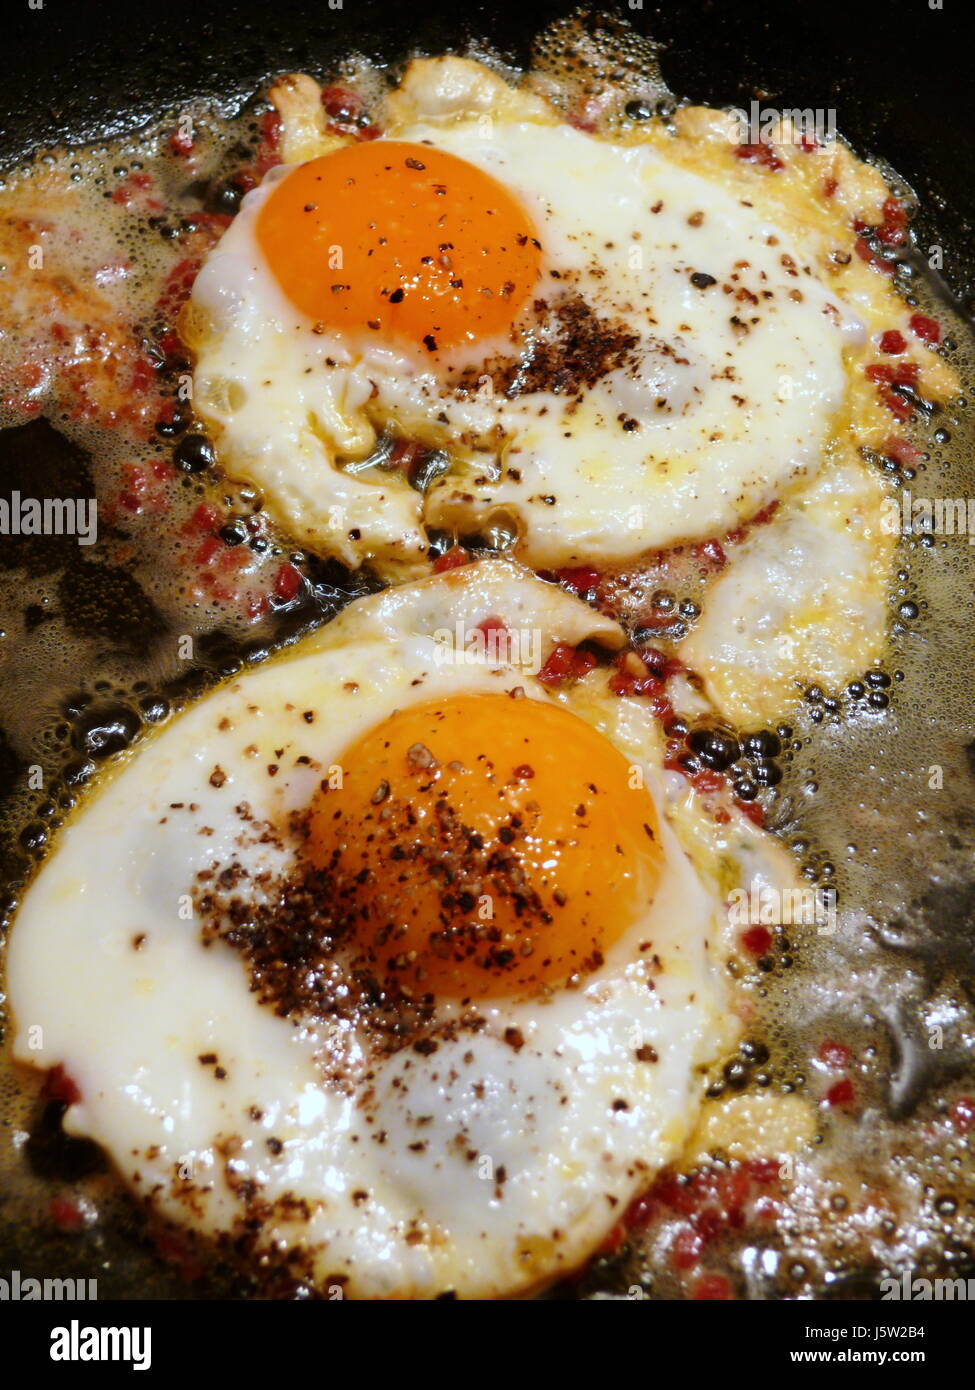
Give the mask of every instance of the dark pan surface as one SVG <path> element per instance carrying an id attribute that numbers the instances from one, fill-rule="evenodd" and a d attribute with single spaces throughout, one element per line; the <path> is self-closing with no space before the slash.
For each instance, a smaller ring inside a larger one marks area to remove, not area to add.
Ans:
<path id="1" fill-rule="evenodd" d="M 146 121 L 168 107 L 200 95 L 252 92 L 270 71 L 303 68 L 318 72 L 351 48 L 382 61 L 395 61 L 415 47 L 431 52 L 464 45 L 468 38 L 485 39 L 516 63 L 525 61 L 533 33 L 576 7 L 549 0 L 528 7 L 511 1 L 459 5 L 443 0 L 412 7 L 386 0 L 346 0 L 338 10 L 319 0 L 297 0 L 273 11 L 253 0 L 225 8 L 207 0 L 176 0 L 147 8 L 118 0 L 67 5 L 52 3 L 37 11 L 15 4 L 5 24 L 6 49 L 13 59 L 0 92 L 0 156 L 6 161 L 43 145 L 88 140 Z M 961 5 L 933 11 L 921 0 L 897 0 L 880 8 L 853 0 L 776 9 L 706 0 L 661 4 L 618 7 L 629 23 L 664 46 L 663 73 L 674 93 L 713 105 L 745 105 L 752 96 L 838 110 L 839 127 L 859 150 L 881 154 L 910 181 L 939 219 L 949 277 L 957 293 L 971 291 L 972 211 L 975 149 L 965 136 L 970 84 L 959 56 L 966 50 L 967 27 Z"/>

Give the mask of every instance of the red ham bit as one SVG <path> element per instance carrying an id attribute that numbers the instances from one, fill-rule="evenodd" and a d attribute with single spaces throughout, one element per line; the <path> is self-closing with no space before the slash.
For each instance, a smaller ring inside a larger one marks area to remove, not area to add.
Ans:
<path id="1" fill-rule="evenodd" d="M 780 1177 L 778 1161 L 772 1159 L 755 1159 L 721 1168 L 705 1167 L 681 1178 L 671 1171 L 662 1172 L 649 1189 L 631 1202 L 622 1222 L 628 1231 L 636 1233 L 647 1229 L 656 1222 L 679 1218 L 681 1223 L 671 1239 L 669 1257 L 670 1266 L 682 1274 L 698 1266 L 707 1247 L 720 1240 L 728 1231 L 746 1229 L 750 1216 L 766 1224 L 778 1214 L 781 1204 L 774 1194 L 767 1191 Z"/>
<path id="2" fill-rule="evenodd" d="M 62 1197 L 56 1197 L 51 1200 L 48 1206 L 49 1217 L 60 1232 L 70 1234 L 79 1232 L 84 1229 L 85 1221 L 82 1213 L 74 1202 Z"/>
<path id="3" fill-rule="evenodd" d="M 183 157 L 187 157 L 193 152 L 195 145 L 192 137 L 188 132 L 182 131 L 177 131 L 170 137 L 169 144 L 171 151 L 175 154 Z"/>
<path id="4" fill-rule="evenodd" d="M 332 119 L 339 122 L 349 124 L 355 121 L 362 113 L 362 99 L 357 93 L 337 85 L 330 85 L 323 88 L 321 94 L 321 103 L 327 115 Z"/>
<path id="5" fill-rule="evenodd" d="M 690 1270 L 699 1263 L 704 1247 L 704 1240 L 702 1236 L 692 1229 L 684 1229 L 678 1232 L 671 1248 L 669 1257 L 671 1266 L 678 1271 Z"/>
<path id="6" fill-rule="evenodd" d="M 879 342 L 879 350 L 885 354 L 896 355 L 905 352 L 907 344 L 902 334 L 897 330 L 887 330 L 881 336 Z"/>
<path id="7" fill-rule="evenodd" d="M 487 617 L 477 624 L 473 631 L 482 635 L 486 643 L 490 641 L 490 634 L 495 633 L 501 633 L 507 635 L 509 630 L 504 620 L 495 614 Z M 496 642 L 495 650 L 501 647 L 500 642 Z"/>
<path id="8" fill-rule="evenodd" d="M 883 389 L 886 385 L 908 387 L 916 390 L 920 369 L 917 363 L 906 361 L 894 363 L 872 363 L 865 368 L 865 374 L 869 380 L 878 386 L 883 402 L 899 422 L 906 422 L 914 417 L 914 404 L 896 391 L 887 391 Z"/>
<path id="9" fill-rule="evenodd" d="M 831 1068 L 839 1070 L 845 1069 L 851 1061 L 851 1052 L 844 1044 L 831 1040 L 825 1040 L 820 1046 L 817 1054 L 820 1061 Z"/>
<path id="10" fill-rule="evenodd" d="M 360 141 L 376 139 L 381 132 L 377 126 L 371 124 L 363 125 L 359 123 L 363 110 L 363 101 L 357 93 L 333 84 L 322 89 L 321 101 L 329 120 L 329 128 L 345 135 L 351 135 Z"/>
<path id="11" fill-rule="evenodd" d="M 727 780 L 720 772 L 704 769 L 691 776 L 689 780 L 695 789 L 703 793 L 715 793 L 727 787 Z"/>
<path id="12" fill-rule="evenodd" d="M 640 614 L 640 625 L 645 628 L 656 629 L 663 631 L 674 626 L 676 616 L 672 613 L 653 612 Z"/>
<path id="13" fill-rule="evenodd" d="M 144 212 L 155 213 L 164 211 L 165 204 L 157 198 L 147 196 L 152 184 L 151 175 L 137 171 L 131 173 L 111 194 L 112 201 L 130 209 L 135 207 Z"/>
<path id="14" fill-rule="evenodd" d="M 43 1084 L 41 1094 L 44 1099 L 60 1101 L 66 1105 L 73 1105 L 80 1101 L 81 1097 L 80 1090 L 60 1063 L 49 1070 Z"/>
<path id="15" fill-rule="evenodd" d="M 773 500 L 753 515 L 748 522 L 747 526 L 768 524 L 777 511 L 779 504 L 778 500 Z"/>
<path id="16" fill-rule="evenodd" d="M 159 320 L 170 326 L 188 298 L 194 281 L 201 265 L 207 248 L 201 246 L 199 254 L 186 255 L 168 272 L 155 306 L 155 313 Z"/>
<path id="17" fill-rule="evenodd" d="M 765 957 L 771 949 L 773 942 L 773 934 L 769 928 L 762 926 L 752 926 L 742 933 L 741 938 L 742 946 L 748 953 L 757 958 Z"/>
<path id="18" fill-rule="evenodd" d="M 569 125 L 591 135 L 597 130 L 600 121 L 613 102 L 614 96 L 611 91 L 604 90 L 597 93 L 591 93 L 573 102 L 565 116 Z"/>
<path id="19" fill-rule="evenodd" d="M 691 553 L 697 557 L 705 559 L 712 565 L 720 567 L 727 563 L 727 557 L 719 541 L 713 538 L 691 547 Z"/>
<path id="20" fill-rule="evenodd" d="M 411 478 L 416 465 L 425 457 L 428 452 L 424 446 L 414 441 L 400 439 L 395 441 L 389 455 L 388 462 L 390 466 L 402 469 Z"/>
<path id="21" fill-rule="evenodd" d="M 639 652 L 623 652 L 616 657 L 617 670 L 609 677 L 608 686 L 613 693 L 622 696 L 647 698 L 652 712 L 657 719 L 666 724 L 675 718 L 675 712 L 671 703 L 664 693 L 666 680 L 678 670 L 682 669 L 682 663 L 655 648 L 648 647 Z"/>
<path id="22" fill-rule="evenodd" d="M 884 403 L 898 421 L 905 422 L 913 418 L 914 409 L 912 404 L 896 393 L 890 392 L 883 397 Z"/>
<path id="23" fill-rule="evenodd" d="M 919 364 L 912 362 L 904 362 L 895 364 L 875 363 L 867 366 L 865 373 L 869 380 L 877 384 L 889 384 L 916 387 L 919 376 Z"/>
<path id="24" fill-rule="evenodd" d="M 899 436 L 888 436 L 885 440 L 883 446 L 883 453 L 902 466 L 912 466 L 923 459 L 923 452 L 903 437 Z"/>
<path id="25" fill-rule="evenodd" d="M 598 587 L 600 582 L 600 573 L 592 567 L 583 566 L 572 568 L 566 568 L 556 571 L 556 578 L 574 592 L 581 594 Z"/>
<path id="26" fill-rule="evenodd" d="M 760 1186 L 767 1186 L 776 1181 L 780 1175 L 780 1161 L 774 1158 L 759 1158 L 749 1160 L 745 1166 L 752 1180 Z"/>
<path id="27" fill-rule="evenodd" d="M 260 121 L 261 135 L 261 156 L 266 159 L 274 154 L 276 163 L 280 163 L 280 146 L 282 131 L 282 124 L 280 116 L 276 110 L 271 110 L 264 113 Z"/>
<path id="28" fill-rule="evenodd" d="M 224 547 L 220 538 L 211 534 L 204 539 L 194 554 L 194 561 L 200 568 L 206 568 L 210 566 Z M 277 589 L 277 578 L 274 585 Z"/>
<path id="29" fill-rule="evenodd" d="M 756 144 L 741 144 L 736 148 L 735 153 L 740 159 L 759 164 L 773 171 L 784 169 L 784 163 L 778 155 L 772 145 L 765 143 Z"/>
<path id="30" fill-rule="evenodd" d="M 214 530 L 220 519 L 220 515 L 214 507 L 207 503 L 200 503 L 181 528 L 183 533 L 189 535 L 195 532 L 206 532 Z"/>
<path id="31" fill-rule="evenodd" d="M 282 162 L 280 153 L 281 121 L 277 112 L 273 110 L 265 113 L 261 119 L 261 138 L 253 161 L 235 174 L 232 180 L 245 194 L 259 185 L 268 171 Z"/>
<path id="32" fill-rule="evenodd" d="M 940 343 L 942 332 L 941 326 L 936 320 L 921 314 L 914 314 L 910 317 L 909 326 L 912 332 L 927 345 L 934 347 Z"/>
<path id="33" fill-rule="evenodd" d="M 903 244 L 907 238 L 907 213 L 895 198 L 889 196 L 883 204 L 882 211 L 883 220 L 877 229 L 877 236 L 885 245 L 894 246 Z"/>
<path id="34" fill-rule="evenodd" d="M 700 1276 L 694 1287 L 694 1299 L 698 1301 L 725 1301 L 732 1299 L 732 1287 L 729 1280 L 723 1275 L 716 1273 L 710 1273 Z"/>
<path id="35" fill-rule="evenodd" d="M 744 801 L 739 798 L 735 798 L 734 803 L 737 809 L 752 823 L 762 829 L 765 824 L 765 813 L 761 804 L 756 801 Z"/>
<path id="36" fill-rule="evenodd" d="M 858 237 L 855 243 L 855 251 L 858 257 L 874 269 L 886 274 L 893 275 L 895 268 L 895 262 L 887 260 L 875 253 L 868 242 L 862 237 Z"/>
<path id="37" fill-rule="evenodd" d="M 288 603 L 295 598 L 302 586 L 302 576 L 299 570 L 293 565 L 288 562 L 280 566 L 275 576 L 273 589 L 276 597 Z"/>
<path id="38" fill-rule="evenodd" d="M 455 545 L 434 560 L 433 568 L 434 572 L 439 574 L 467 564 L 472 558 L 469 552 L 461 546 Z"/>
<path id="39" fill-rule="evenodd" d="M 556 643 L 538 674 L 538 679 L 543 685 L 555 687 L 570 679 L 577 679 L 584 675 L 597 664 L 595 656 L 588 652 L 580 651 L 569 643 Z"/>
<path id="40" fill-rule="evenodd" d="M 635 657 L 635 653 L 626 653 L 616 659 L 619 668 L 609 679 L 609 688 L 615 694 L 622 696 L 659 696 L 664 688 L 664 681 L 656 674 L 647 668 L 643 674 L 626 668 L 622 665 L 629 658 Z"/>
<path id="41" fill-rule="evenodd" d="M 834 1084 L 827 1092 L 823 1101 L 824 1105 L 831 1108 L 848 1108 L 852 1106 L 855 1100 L 855 1092 L 852 1082 L 848 1079 L 844 1079 Z"/>

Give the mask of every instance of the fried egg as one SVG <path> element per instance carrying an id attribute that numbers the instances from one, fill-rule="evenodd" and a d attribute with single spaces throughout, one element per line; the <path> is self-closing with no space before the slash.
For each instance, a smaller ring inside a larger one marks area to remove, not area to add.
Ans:
<path id="1" fill-rule="evenodd" d="M 835 465 L 795 498 L 774 526 L 755 528 L 728 569 L 712 584 L 704 614 L 679 649 L 681 659 L 700 674 L 712 703 L 722 716 L 741 726 L 751 722 L 771 724 L 798 697 L 812 677 L 831 690 L 881 656 L 884 646 L 894 538 L 882 528 L 883 485 L 858 462 Z"/>
<path id="2" fill-rule="evenodd" d="M 262 1267 L 325 1295 L 373 1298 L 482 1297 L 525 1293 L 576 1267 L 591 1254 L 655 1171 L 678 1155 L 697 1118 L 707 1067 L 737 1041 L 739 1003 L 726 968 L 728 840 L 717 845 L 723 888 L 680 845 L 647 714 L 637 700 L 610 695 L 603 667 L 575 686 L 552 692 L 536 674 L 556 641 L 619 647 L 620 629 L 573 597 L 502 560 L 490 560 L 357 601 L 327 628 L 213 691 L 119 766 L 62 834 L 14 921 L 7 968 L 16 1058 L 37 1067 L 63 1066 L 79 1092 L 64 1125 L 99 1142 L 148 1208 Z"/>
<path id="3" fill-rule="evenodd" d="M 723 534 L 821 466 L 829 425 L 847 390 L 844 349 L 863 338 L 863 325 L 823 280 L 798 243 L 731 183 L 686 167 L 658 142 L 600 137 L 570 126 L 539 96 L 515 90 L 474 62 L 416 61 L 388 103 L 382 139 L 344 144 L 294 115 L 292 152 L 303 160 L 274 170 L 252 194 L 197 278 L 183 331 L 195 353 L 195 404 L 216 437 L 223 467 L 261 487 L 267 506 L 301 542 L 356 566 L 367 560 L 396 575 L 423 571 L 429 527 L 499 537 L 534 568 L 626 560 L 689 539 Z M 389 457 L 390 436 L 443 452 L 432 482 L 419 492 Z"/>

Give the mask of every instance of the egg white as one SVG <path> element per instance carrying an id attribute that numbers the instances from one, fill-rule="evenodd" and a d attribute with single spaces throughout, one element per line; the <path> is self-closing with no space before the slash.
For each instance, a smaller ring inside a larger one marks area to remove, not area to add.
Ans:
<path id="1" fill-rule="evenodd" d="M 860 675 L 883 653 L 888 619 L 890 579 L 895 540 L 883 527 L 884 484 L 858 461 L 837 463 L 795 496 L 771 525 L 754 528 L 727 569 L 712 583 L 702 617 L 679 648 L 679 657 L 702 676 L 709 699 L 722 716 L 741 726 L 772 724 L 814 679 L 827 689 L 837 689 L 853 675 Z"/>
<path id="2" fill-rule="evenodd" d="M 558 991 L 549 1000 L 487 1000 L 478 1010 L 484 1025 L 463 1025 L 430 1056 L 405 1047 L 384 1057 L 348 1022 L 282 1018 L 255 1000 L 242 959 L 221 940 L 204 948 L 191 891 L 198 872 L 236 858 L 255 873 L 286 868 L 292 850 L 250 832 L 255 821 L 281 824 L 288 811 L 308 804 L 320 780 L 361 733 L 412 701 L 463 692 L 523 690 L 527 699 L 575 704 L 571 694 L 552 695 L 524 667 L 445 659 L 442 633 L 460 619 L 469 631 L 488 614 L 543 633 L 543 653 L 555 640 L 620 642 L 619 631 L 583 604 L 501 560 L 486 562 L 359 601 L 325 631 L 217 689 L 155 736 L 105 784 L 66 830 L 26 896 L 11 934 L 8 973 L 16 1058 L 41 1068 L 62 1064 L 81 1090 L 65 1126 L 102 1144 L 129 1185 L 160 1214 L 215 1239 L 236 1240 L 257 1211 L 251 1255 L 324 1291 L 365 1298 L 487 1297 L 524 1292 L 580 1265 L 659 1167 L 678 1156 L 700 1104 L 703 1069 L 732 1045 L 739 1028 L 723 964 L 723 898 L 692 867 L 666 820 L 660 771 L 639 747 L 646 715 L 634 701 L 607 698 L 596 721 L 641 772 L 659 804 L 665 865 L 653 905 L 578 988 Z M 525 1038 L 517 1051 L 504 1038 L 510 1027 Z M 596 705 L 584 698 L 577 712 L 592 720 Z"/>
<path id="3" fill-rule="evenodd" d="M 477 343 L 436 352 L 364 335 L 320 333 L 282 295 L 254 235 L 259 210 L 291 166 L 278 168 L 251 195 L 196 280 L 187 330 L 196 354 L 196 405 L 215 432 L 224 466 L 262 487 L 268 506 L 301 541 L 354 565 L 368 559 L 401 574 L 422 568 L 426 524 L 466 534 L 506 526 L 520 558 L 536 567 L 621 561 L 689 539 L 723 534 L 821 464 L 823 440 L 845 390 L 844 347 L 862 337 L 862 325 L 821 281 L 793 240 L 732 188 L 672 161 L 661 147 L 597 138 L 563 123 L 540 99 L 491 118 L 475 106 L 477 64 L 467 64 L 470 108 L 443 114 L 441 84 L 419 63 L 389 103 L 388 138 L 428 142 L 487 171 L 517 196 L 535 223 L 543 248 L 542 276 L 534 296 L 552 302 L 562 293 L 578 294 L 601 319 L 623 325 L 639 339 L 632 368 L 615 370 L 571 398 L 553 387 L 510 398 L 489 377 L 491 357 L 521 353 L 533 329 L 531 312 L 515 331 L 518 341 Z M 345 472 L 336 461 L 367 459 L 382 425 L 449 452 L 455 466 L 422 496 L 391 472 Z M 477 390 L 454 389 L 451 373 L 472 369 Z M 702 290 L 690 278 L 697 271 L 716 279 Z"/>

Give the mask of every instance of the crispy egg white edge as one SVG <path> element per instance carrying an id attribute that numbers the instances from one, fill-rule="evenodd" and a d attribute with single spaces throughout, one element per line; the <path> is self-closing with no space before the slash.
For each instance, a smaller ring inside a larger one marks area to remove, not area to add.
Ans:
<path id="1" fill-rule="evenodd" d="M 701 617 L 677 651 L 680 657 L 703 677 L 708 695 L 719 713 L 740 726 L 773 721 L 813 679 L 834 690 L 854 674 L 861 674 L 884 650 L 888 617 L 888 597 L 896 538 L 882 527 L 884 486 L 857 461 L 838 463 L 822 474 L 768 526 L 756 528 L 728 567 L 711 585 Z"/>
<path id="2" fill-rule="evenodd" d="M 593 386 L 566 430 L 565 400 L 547 391 L 508 402 L 500 392 L 463 401 L 441 399 L 442 363 L 398 347 L 317 334 L 282 297 L 254 242 L 253 225 L 264 198 L 289 169 L 277 169 L 245 200 L 239 215 L 200 273 L 193 294 L 213 327 L 197 344 L 197 405 L 218 432 L 227 463 L 266 489 L 269 503 L 303 539 L 354 564 L 370 554 L 399 567 L 420 564 L 419 521 L 477 531 L 496 511 L 518 518 L 521 557 L 538 566 L 619 560 L 678 541 L 722 533 L 819 464 L 819 446 L 846 384 L 841 351 L 863 328 L 812 275 L 801 276 L 803 304 L 762 305 L 762 312 L 784 315 L 788 330 L 739 338 L 721 292 L 703 293 L 688 282 L 692 268 L 730 276 L 745 244 L 762 275 L 784 295 L 794 284 L 778 262 L 788 250 L 803 264 L 787 236 L 718 184 L 669 162 L 651 145 L 618 145 L 545 121 L 495 122 L 487 140 L 480 118 L 423 123 L 422 84 L 412 84 L 409 122 L 388 131 L 396 139 L 425 139 L 486 169 L 519 195 L 536 217 L 545 247 L 545 275 L 558 264 L 572 270 L 593 306 L 647 334 L 648 318 L 657 318 L 658 338 L 692 357 L 686 369 L 653 349 L 637 376 Z M 500 475 L 487 452 L 476 453 L 465 473 L 438 481 L 424 500 L 395 478 L 357 476 L 335 468 L 335 452 L 368 454 L 375 437 L 363 409 L 375 389 L 382 409 L 405 430 L 438 445 L 465 437 L 488 439 L 497 425 L 509 434 L 503 462 L 523 470 L 522 484 Z M 661 390 L 673 393 L 681 408 L 665 421 L 652 407 Z M 745 373 L 738 381 L 717 380 L 728 358 Z M 704 486 L 717 451 L 723 465 L 715 486 Z M 709 207 L 703 226 L 688 227 L 688 214 Z M 667 463 L 649 469 L 643 464 L 649 446 Z M 638 432 L 622 430 L 619 415 L 641 418 Z M 630 266 L 635 247 L 650 263 L 646 271 Z M 577 204 L 573 191 L 585 186 L 599 191 Z M 665 207 L 656 218 L 647 209 L 661 192 Z M 638 302 L 649 284 L 655 296 L 650 307 Z M 793 383 L 788 393 L 771 389 L 782 378 Z M 499 347 L 486 343 L 469 361 Z"/>
<path id="3" fill-rule="evenodd" d="M 257 815 L 308 802 L 318 771 L 285 767 L 290 744 L 333 758 L 363 729 L 407 698 L 415 664 L 437 666 L 429 622 L 443 623 L 434 595 L 441 590 L 476 624 L 485 601 L 511 624 L 561 609 L 560 628 L 568 637 L 594 627 L 586 606 L 499 560 L 358 602 L 344 616 L 349 638 L 362 611 L 364 642 L 351 652 L 341 633 L 296 649 L 214 692 L 146 744 L 75 818 L 28 893 L 12 934 L 8 971 L 17 1059 L 43 1067 L 63 1063 L 82 1089 L 66 1125 L 103 1143 L 131 1184 L 152 1197 L 163 1214 L 206 1231 L 227 1231 L 243 1212 L 231 1186 L 252 1176 L 269 1202 L 290 1192 L 313 1203 L 309 1222 L 273 1219 L 261 1236 L 262 1248 L 297 1242 L 310 1251 L 316 1280 L 347 1272 L 347 1291 L 366 1297 L 425 1296 L 447 1286 L 469 1296 L 513 1292 L 570 1270 L 588 1254 L 627 1199 L 680 1150 L 698 1109 L 700 1085 L 696 1072 L 732 1044 L 738 1027 L 714 949 L 720 937 L 721 903 L 703 889 L 665 820 L 660 821 L 668 868 L 651 912 L 655 948 L 664 965 L 652 994 L 632 959 L 633 933 L 616 945 L 582 990 L 562 993 L 547 1006 L 501 1003 L 486 1008 L 487 1029 L 427 1058 L 398 1054 L 376 1071 L 377 1106 L 395 1143 L 378 1157 L 347 1141 L 356 1121 L 354 1096 L 322 1087 L 314 1060 L 324 1052 L 353 1072 L 364 1065 L 363 1040 L 292 1024 L 253 1004 L 242 964 L 230 950 L 197 945 L 198 922 L 181 920 L 176 907 L 195 869 L 233 853 L 237 824 L 228 824 L 228 809 L 243 796 Z M 441 666 L 423 692 L 522 686 L 530 698 L 551 699 L 528 672 L 480 666 Z M 450 1159 L 450 1139 L 463 1121 L 475 1148 L 509 1170 L 502 1196 Z M 446 1170 L 409 1151 L 410 1129 L 396 1077 L 407 1076 L 414 1113 L 434 1114 L 428 1135 Z M 483 1081 L 487 1102 L 472 1104 L 433 1079 L 453 1062 L 467 1079 Z M 302 722 L 302 697 L 328 690 L 332 724 Z M 173 1165 L 190 1160 L 195 1190 L 180 1197 L 169 1186 Z M 657 1049 L 662 1060 L 653 1066 L 631 1061 L 634 1029 Z M 333 722 L 351 677 L 360 685 L 344 702 L 364 711 L 346 722 Z M 517 1055 L 498 1038 L 514 1022 L 529 1040 Z M 218 1082 L 197 1058 L 216 1051 L 228 1077 Z M 268 779 L 264 760 L 285 744 L 281 775 Z M 200 811 L 169 811 L 169 800 L 193 797 Z M 377 1195 L 364 1205 L 352 1205 L 347 1194 L 362 1187 Z M 280 1159 L 270 1159 L 265 1140 L 273 1134 L 285 1144 Z M 230 774 L 223 788 L 208 785 L 215 762 Z M 628 1097 L 629 1111 L 612 1112 L 615 1097 Z M 647 764 L 647 782 L 659 792 L 658 773 Z M 263 1112 L 259 1123 L 245 1121 L 252 1104 Z M 131 938 L 142 930 L 148 941 L 136 952 Z M 235 727 L 223 736 L 216 729 L 223 716 Z M 461 1058 L 474 1049 L 474 1076 Z"/>

